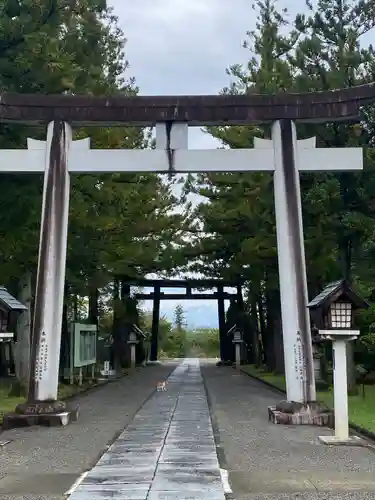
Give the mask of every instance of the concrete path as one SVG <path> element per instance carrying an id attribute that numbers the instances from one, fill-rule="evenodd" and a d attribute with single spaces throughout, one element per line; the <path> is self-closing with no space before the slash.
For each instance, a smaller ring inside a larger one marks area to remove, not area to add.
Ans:
<path id="1" fill-rule="evenodd" d="M 167 392 L 156 392 L 139 411 L 132 422 L 88 474 L 70 497 L 70 500 L 192 500 L 225 500 L 207 400 L 198 360 L 186 359 L 177 367 L 169 378 Z"/>
<path id="2" fill-rule="evenodd" d="M 158 381 L 163 380 L 174 370 L 176 363 L 166 363 L 139 369 L 135 374 L 126 377 L 80 396 L 77 400 L 80 406 L 80 416 L 78 421 L 64 428 L 46 428 L 38 427 L 2 432 L 0 440 L 12 440 L 9 444 L 0 449 L 0 500 L 62 500 L 64 495 L 83 472 L 91 469 L 119 433 L 132 421 L 135 414 L 154 392 Z"/>
<path id="3" fill-rule="evenodd" d="M 375 452 L 373 448 L 331 447 L 321 444 L 318 440 L 319 435 L 332 434 L 332 430 L 306 426 L 278 426 L 268 422 L 267 407 L 281 399 L 280 395 L 245 374 L 236 372 L 232 367 L 217 367 L 213 364 L 207 364 L 201 368 L 208 394 L 221 467 L 228 470 L 230 482 L 235 500 L 340 500 L 375 499 Z"/>

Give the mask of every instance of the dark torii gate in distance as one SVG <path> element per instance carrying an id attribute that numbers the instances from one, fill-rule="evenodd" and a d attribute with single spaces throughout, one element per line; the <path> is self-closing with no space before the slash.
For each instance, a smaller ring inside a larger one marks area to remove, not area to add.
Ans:
<path id="1" fill-rule="evenodd" d="M 125 278 L 123 281 L 129 291 L 131 286 L 153 288 L 153 292 L 149 293 L 137 293 L 133 296 L 140 300 L 153 300 L 151 342 L 150 361 L 157 361 L 158 355 L 158 341 L 160 314 L 160 304 L 162 300 L 217 300 L 218 310 L 218 318 L 220 345 L 220 357 L 224 361 L 225 325 L 225 300 L 237 300 L 239 305 L 243 308 L 243 299 L 242 290 L 243 280 L 234 282 L 217 279 L 148 279 L 144 278 L 138 279 L 133 279 Z M 185 289 L 185 293 L 165 293 L 161 292 L 161 288 L 174 288 Z M 216 289 L 216 291 L 211 293 L 193 293 L 193 290 L 199 290 L 202 289 Z M 237 288 L 235 293 L 224 292 L 225 287 Z"/>

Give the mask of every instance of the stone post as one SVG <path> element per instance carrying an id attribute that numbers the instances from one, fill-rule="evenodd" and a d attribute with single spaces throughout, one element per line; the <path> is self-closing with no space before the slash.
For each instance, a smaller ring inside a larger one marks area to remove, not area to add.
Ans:
<path id="1" fill-rule="evenodd" d="M 334 368 L 333 366 L 334 389 L 334 410 L 335 432 L 334 436 L 319 436 L 320 441 L 329 445 L 334 444 L 338 445 L 341 444 L 360 443 L 363 441 L 356 436 L 350 436 L 349 431 L 348 402 L 347 379 L 347 343 L 357 338 L 360 332 L 356 330 L 320 330 L 320 334 L 326 338 L 332 340 L 333 356 Z"/>
<path id="2" fill-rule="evenodd" d="M 136 365 L 136 344 L 132 343 L 130 346 L 131 368 L 131 369 L 135 369 Z"/>

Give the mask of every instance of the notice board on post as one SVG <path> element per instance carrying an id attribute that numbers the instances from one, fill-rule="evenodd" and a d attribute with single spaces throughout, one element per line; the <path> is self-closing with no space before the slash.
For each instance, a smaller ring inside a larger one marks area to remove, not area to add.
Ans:
<path id="1" fill-rule="evenodd" d="M 97 350 L 97 325 L 91 324 L 73 323 L 73 327 L 72 358 L 73 363 L 72 364 L 74 368 L 79 368 L 91 365 L 96 364 Z"/>

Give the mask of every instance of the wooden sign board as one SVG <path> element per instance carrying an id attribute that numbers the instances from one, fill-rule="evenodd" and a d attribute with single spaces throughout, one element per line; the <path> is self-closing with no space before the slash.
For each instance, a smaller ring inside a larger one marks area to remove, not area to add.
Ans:
<path id="1" fill-rule="evenodd" d="M 72 337 L 73 351 L 73 364 L 74 368 L 79 368 L 85 366 L 96 364 L 97 344 L 97 325 L 89 324 L 73 323 L 73 333 Z"/>

